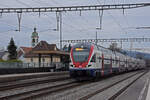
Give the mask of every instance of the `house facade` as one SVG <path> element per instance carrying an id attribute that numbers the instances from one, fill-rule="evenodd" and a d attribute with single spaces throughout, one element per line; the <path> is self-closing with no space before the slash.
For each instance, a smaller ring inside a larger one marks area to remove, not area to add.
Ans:
<path id="1" fill-rule="evenodd" d="M 25 54 L 29 53 L 32 49 L 32 47 L 21 47 L 17 49 L 17 56 L 18 60 L 21 60 L 22 62 L 26 62 L 24 57 L 25 55 Z"/>
<path id="2" fill-rule="evenodd" d="M 9 54 L 8 51 L 0 51 L 0 60 L 8 60 L 9 58 L 8 59 Z"/>
<path id="3" fill-rule="evenodd" d="M 17 51 L 18 55 L 18 59 L 22 61 L 25 65 L 25 66 L 38 67 L 46 67 L 55 66 L 59 66 L 59 64 L 66 63 L 68 61 L 69 57 L 69 53 L 67 52 L 61 51 L 57 48 L 56 44 L 49 44 L 45 41 L 40 41 L 39 43 L 39 38 L 38 34 L 36 30 L 36 28 L 34 28 L 34 32 L 32 32 L 31 39 L 31 47 L 20 47 Z"/>
<path id="4" fill-rule="evenodd" d="M 25 57 L 25 63 L 29 63 L 31 66 L 40 67 L 48 67 L 53 65 L 58 66 L 58 65 L 63 63 L 63 58 L 70 55 L 69 54 L 69 53 L 64 52 L 59 50 L 56 45 L 57 44 L 49 44 L 45 41 L 41 41 L 33 48 L 32 49 L 32 50 L 26 54 L 25 53 L 24 59 Z"/>

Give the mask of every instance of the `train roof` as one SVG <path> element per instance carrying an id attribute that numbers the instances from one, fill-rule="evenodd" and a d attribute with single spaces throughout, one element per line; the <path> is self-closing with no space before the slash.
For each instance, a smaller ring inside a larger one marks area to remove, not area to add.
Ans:
<path id="1" fill-rule="evenodd" d="M 117 51 L 112 51 L 111 49 L 103 47 L 104 46 L 97 45 L 93 43 L 83 42 L 81 43 L 77 43 L 77 44 L 72 47 L 74 47 L 78 46 L 83 45 L 90 47 L 93 45 L 94 45 L 94 47 L 98 50 L 99 50 L 108 54 L 115 54 L 119 56 L 122 56 L 123 58 L 123 56 L 128 58 L 131 59 L 136 59 L 138 58 L 134 58 L 128 55 L 126 55 Z"/>

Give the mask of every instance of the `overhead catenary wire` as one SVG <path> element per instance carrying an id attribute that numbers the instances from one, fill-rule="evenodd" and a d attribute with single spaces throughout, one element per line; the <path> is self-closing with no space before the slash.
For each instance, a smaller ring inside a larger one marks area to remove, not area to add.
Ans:
<path id="1" fill-rule="evenodd" d="M 60 31 L 60 48 L 62 48 L 62 45 L 64 45 L 62 44 L 62 23 L 64 23 L 62 22 L 62 13 L 61 12 L 56 12 L 56 20 L 57 20 L 57 30 L 59 30 Z M 54 3 L 59 4 L 58 2 L 51 1 L 54 2 Z M 63 14 L 64 16 L 65 14 Z M 81 12 L 80 12 L 81 15 Z M 46 5 L 47 5 L 47 4 Z M 59 15 L 58 15 L 59 14 Z M 68 19 L 68 18 L 67 19 Z M 70 19 L 70 18 L 69 18 Z M 71 21 L 71 20 L 70 21 Z M 60 24 L 59 24 L 60 23 Z M 69 25 L 70 26 L 70 25 Z M 74 27 L 74 26 L 73 26 Z M 60 30 L 59 30 L 60 29 Z"/>
<path id="2" fill-rule="evenodd" d="M 71 26 L 69 25 L 68 25 L 69 27 Z M 66 22 L 65 21 L 65 23 L 66 23 Z M 81 28 L 82 28 L 82 27 L 81 26 Z"/>
<path id="3" fill-rule="evenodd" d="M 80 18 L 82 18 L 84 22 L 84 19 L 86 21 L 86 25 L 84 25 L 85 27 L 88 23 L 90 26 L 90 24 L 86 18 L 85 16 L 83 19 L 82 15 L 81 11 L 82 12 L 80 9 L 79 14 Z M 103 10 L 101 14 L 102 14 L 101 16 L 100 14 L 100 25 L 102 22 L 102 20 L 101 20 L 103 13 Z M 51 1 L 54 2 L 56 4 L 61 4 L 53 0 Z M 88 32 L 83 31 L 85 32 L 83 33 L 85 33 L 89 36 Z M 85 29 L 83 27 L 82 28 L 80 24 L 81 30 Z M 90 29 L 86 27 L 86 31 Z M 70 18 L 69 16 L 69 20 L 72 21 Z M 99 26 L 101 27 L 101 25 Z M 79 30 L 78 28 L 77 30 Z M 82 35 L 81 33 L 80 35 Z M 67 12 L 67 14 L 68 14 L 68 13 Z M 72 14 L 71 13 L 71 15 L 72 15 Z M 79 19 L 78 18 L 78 20 L 79 20 Z M 95 27 L 94 28 L 95 30 Z"/>
<path id="4" fill-rule="evenodd" d="M 11 26 L 15 27 L 14 26 L 16 27 L 16 25 L 12 24 L 9 23 L 5 21 L 5 22 L 1 20 L 0 22 L 6 24 L 8 24 L 6 25 L 13 27 Z M 20 25 L 19 25 L 21 29 L 21 27 L 23 27 L 31 30 L 33 28 L 26 27 L 28 26 Z M 18 19 L 18 14 L 17 12 L 18 23 L 20 19 L 21 22 L 21 15 L 19 13 L 19 17 Z M 8 7 L 8 5 L 4 4 L 0 4 L 0 6 Z M 4 13 L 0 13 L 0 17 L 2 18 L 2 14 Z M 13 29 L 16 31 L 20 30 L 19 29 L 18 27 L 18 29 Z M 4 17 L 5 17 L 5 16 L 4 15 Z"/>
<path id="5" fill-rule="evenodd" d="M 109 16 L 111 16 L 111 17 L 114 21 L 126 35 L 127 33 L 126 30 L 122 26 L 116 19 L 109 11 L 107 12 L 109 14 Z M 97 0 L 99 4 L 100 2 L 99 0 Z M 104 2 L 105 3 L 106 0 Z M 114 1 L 115 2 L 115 1 Z M 115 3 L 114 3 L 115 4 Z"/>
<path id="6" fill-rule="evenodd" d="M 59 15 L 57 11 L 56 14 L 56 29 L 53 29 L 53 32 L 54 31 L 58 31 L 59 29 Z M 40 0 L 37 1 L 33 0 L 32 1 L 39 4 L 47 5 L 49 4 L 42 2 L 44 1 L 39 2 Z M 69 23 L 69 26 L 68 24 L 66 25 L 73 28 L 75 27 L 70 24 Z M 42 14 L 48 17 L 50 17 L 54 19 L 53 17 L 46 15 L 48 14 Z M 29 7 L 29 6 L 32 7 L 30 5 L 26 5 Z M 51 21 L 49 22 L 52 24 L 53 24 Z M 48 30 L 52 30 L 52 29 L 46 29 Z M 67 24 L 65 23 L 63 22 L 63 24 Z"/>
<path id="7" fill-rule="evenodd" d="M 32 7 L 31 6 L 25 3 L 20 0 L 16 0 L 16 2 L 17 2 L 28 7 Z"/>
<path id="8" fill-rule="evenodd" d="M 51 1 L 54 2 L 54 3 L 59 5 L 61 4 L 53 0 Z M 82 14 L 81 15 L 81 10 L 79 11 L 80 13 L 79 15 L 81 16 Z M 69 18 L 71 17 L 67 18 L 68 19 L 71 21 L 73 20 Z M 66 16 L 65 13 L 64 16 Z M 68 13 L 67 12 L 67 14 L 68 14 Z M 84 19 L 85 21 L 85 18 Z"/>
<path id="9" fill-rule="evenodd" d="M 113 19 L 123 32 L 127 33 L 125 29 L 124 31 L 124 29 L 120 23 L 118 23 L 118 22 L 115 18 L 115 17 L 111 15 L 113 18 Z M 124 10 L 123 8 L 123 12 L 124 14 Z M 105 3 L 106 0 L 103 2 Z M 101 23 L 100 25 L 102 25 Z M 119 3 L 118 2 L 118 4 L 119 4 Z M 102 22 L 102 21 L 101 20 L 101 22 Z"/>
<path id="10" fill-rule="evenodd" d="M 78 28 L 80 27 L 76 26 L 79 27 L 77 28 L 71 24 L 65 23 L 63 21 L 63 24 L 68 26 L 72 28 L 73 30 L 74 28 L 78 30 Z M 40 1 L 31 0 L 34 1 L 37 3 L 41 3 L 48 6 L 48 3 L 44 3 L 43 1 L 39 2 Z M 59 4 L 59 3 L 53 0 L 52 2 L 56 3 L 54 4 Z M 72 21 L 68 16 L 67 20 L 70 19 L 68 20 Z M 62 15 L 67 16 L 65 14 Z M 51 18 L 52 18 L 52 17 L 51 16 Z M 81 27 L 81 29 L 82 29 L 82 28 Z"/>
<path id="11" fill-rule="evenodd" d="M 19 2 L 17 3 L 21 3 L 20 4 L 30 8 L 32 8 L 32 6 L 30 6 L 30 5 L 23 2 L 19 0 L 15 0 Z M 39 18 L 41 16 L 41 12 L 39 12 Z M 57 26 L 55 30 L 52 31 L 57 31 L 57 27 L 58 28 Z M 52 22 L 50 20 L 49 21 L 52 25 Z M 46 13 L 45 16 L 48 16 Z M 50 28 L 49 30 L 51 30 Z M 34 0 L 32 0 L 32 1 L 33 1 Z M 48 29 L 47 28 L 47 30 L 48 30 Z"/>

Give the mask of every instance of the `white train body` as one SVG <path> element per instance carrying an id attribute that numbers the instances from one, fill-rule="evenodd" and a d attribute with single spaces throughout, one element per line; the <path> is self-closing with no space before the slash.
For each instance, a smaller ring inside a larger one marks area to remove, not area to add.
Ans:
<path id="1" fill-rule="evenodd" d="M 71 77 L 79 77 L 84 76 L 97 77 L 107 75 L 114 73 L 118 73 L 128 71 L 134 70 L 141 69 L 145 67 L 145 61 L 143 60 L 134 58 L 123 54 L 118 52 L 107 49 L 103 47 L 88 43 L 81 43 L 73 46 L 71 50 L 71 55 L 70 72 Z"/>

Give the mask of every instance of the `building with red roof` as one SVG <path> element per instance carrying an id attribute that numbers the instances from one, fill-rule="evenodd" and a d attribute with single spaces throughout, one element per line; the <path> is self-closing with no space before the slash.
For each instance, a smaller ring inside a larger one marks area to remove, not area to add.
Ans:
<path id="1" fill-rule="evenodd" d="M 17 51 L 17 58 L 22 61 L 24 62 L 25 59 L 24 58 L 25 54 L 29 53 L 32 49 L 32 47 L 20 47 Z"/>
<path id="2" fill-rule="evenodd" d="M 66 62 L 70 61 L 69 60 L 69 53 L 67 52 L 62 51 L 57 48 L 56 44 L 50 44 L 45 41 L 42 41 L 38 42 L 39 37 L 37 31 L 36 33 L 36 28 L 34 28 L 34 32 L 32 33 L 31 40 L 32 38 L 31 45 L 33 47 L 21 47 L 17 50 L 18 54 L 18 59 L 24 62 L 24 63 L 31 64 L 29 65 L 37 67 L 42 66 L 48 66 L 48 67 L 52 64 L 58 64 Z"/>
<path id="3" fill-rule="evenodd" d="M 23 60 L 27 63 L 34 64 L 36 66 L 46 66 L 53 63 L 54 65 L 54 63 L 56 64 L 64 62 L 65 58 L 67 57 L 69 60 L 69 53 L 67 52 L 61 51 L 57 48 L 56 44 L 49 44 L 45 41 L 40 41 L 35 47 L 31 48 L 22 48 L 20 49 L 24 49 L 25 52 L 24 55 L 25 60 Z M 47 65 L 44 65 L 45 64 Z"/>

